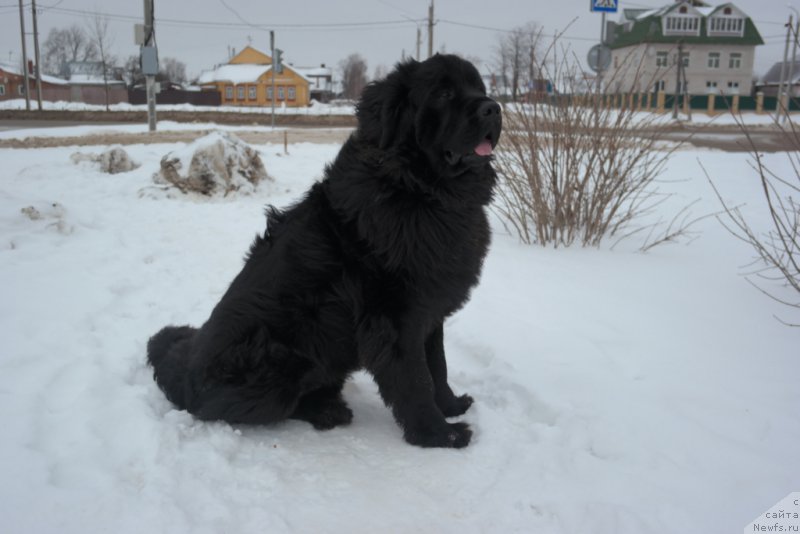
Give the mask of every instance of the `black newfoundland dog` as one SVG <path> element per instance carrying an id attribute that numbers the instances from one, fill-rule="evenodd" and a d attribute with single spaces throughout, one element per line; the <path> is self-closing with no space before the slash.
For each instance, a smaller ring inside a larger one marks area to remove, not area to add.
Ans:
<path id="1" fill-rule="evenodd" d="M 487 97 L 480 75 L 470 63 L 452 55 L 437 55 L 423 62 L 403 62 L 385 79 L 368 85 L 357 107 L 358 126 L 318 183 L 298 203 L 283 211 L 269 209 L 266 231 L 254 241 L 243 267 L 202 328 L 167 326 L 149 340 L 147 350 L 156 381 L 171 402 L 199 418 L 245 424 L 266 424 L 290 418 L 306 420 L 319 430 L 349 423 L 353 416 L 342 396 L 343 383 L 354 370 L 363 368 L 372 373 L 384 402 L 390 406 L 409 443 L 429 447 L 465 447 L 473 434 L 466 423 L 447 423 L 446 418 L 462 415 L 474 401 L 467 395 L 456 396 L 448 385 L 443 340 L 443 320 L 464 305 L 478 280 L 491 236 L 485 212 L 496 180 L 490 157 L 502 130 L 500 105 Z"/>

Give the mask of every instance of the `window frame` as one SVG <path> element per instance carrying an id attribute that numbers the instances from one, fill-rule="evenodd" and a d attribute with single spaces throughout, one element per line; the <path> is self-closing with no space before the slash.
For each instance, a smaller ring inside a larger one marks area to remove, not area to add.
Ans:
<path id="1" fill-rule="evenodd" d="M 708 54 L 707 67 L 710 69 L 719 69 L 720 67 L 722 54 L 719 52 L 709 52 Z"/>

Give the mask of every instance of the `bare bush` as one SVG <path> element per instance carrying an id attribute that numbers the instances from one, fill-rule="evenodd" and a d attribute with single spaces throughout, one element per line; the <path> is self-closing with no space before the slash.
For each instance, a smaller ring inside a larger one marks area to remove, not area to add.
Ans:
<path id="1" fill-rule="evenodd" d="M 756 254 L 755 268 L 745 277 L 752 285 L 771 298 L 796 310 L 800 310 L 800 300 L 787 300 L 764 286 L 776 281 L 793 290 L 796 298 L 800 296 L 800 201 L 791 195 L 800 195 L 800 129 L 791 121 L 786 125 L 781 125 L 776 117 L 775 124 L 790 142 L 793 148 L 785 153 L 794 174 L 788 177 L 781 176 L 766 166 L 764 159 L 757 149 L 745 125 L 739 117 L 737 124 L 747 138 L 751 156 L 751 165 L 759 177 L 763 194 L 761 208 L 768 211 L 770 224 L 768 231 L 761 231 L 754 229 L 738 206 L 732 206 L 726 203 L 707 170 L 702 168 L 725 212 L 718 218 L 729 232 L 751 246 Z"/>
<path id="2" fill-rule="evenodd" d="M 662 243 L 670 242 L 685 234 L 693 222 L 687 207 L 670 222 L 632 227 L 631 223 L 648 213 L 669 196 L 659 192 L 657 179 L 677 145 L 667 145 L 659 141 L 663 130 L 670 125 L 659 115 L 637 112 L 645 98 L 643 93 L 631 91 L 608 96 L 592 94 L 576 94 L 586 79 L 577 59 L 566 50 L 561 50 L 559 62 L 547 59 L 554 49 L 553 44 L 537 70 L 546 74 L 565 94 L 529 95 L 536 103 L 529 105 L 507 105 L 504 114 L 504 139 L 495 159 L 501 179 L 496 208 L 508 227 L 516 233 L 524 243 L 559 246 L 568 246 L 578 242 L 584 246 L 599 246 L 605 238 L 620 238 L 641 232 L 647 235 L 643 250 Z M 650 87 L 650 81 L 643 80 L 634 87 Z M 616 73 L 605 73 L 610 81 Z"/>

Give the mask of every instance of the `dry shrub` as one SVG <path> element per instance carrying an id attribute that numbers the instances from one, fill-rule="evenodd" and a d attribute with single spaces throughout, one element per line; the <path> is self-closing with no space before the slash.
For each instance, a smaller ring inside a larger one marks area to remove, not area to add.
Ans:
<path id="1" fill-rule="evenodd" d="M 800 298 L 800 199 L 800 131 L 795 123 L 782 124 L 776 117 L 775 125 L 790 143 L 791 149 L 785 153 L 793 172 L 788 176 L 781 176 L 766 166 L 762 155 L 758 150 L 747 128 L 739 116 L 736 123 L 747 138 L 751 156 L 750 164 L 760 180 L 762 191 L 761 208 L 769 213 L 770 227 L 765 231 L 754 230 L 739 207 L 727 205 L 705 167 L 704 172 L 725 211 L 718 219 L 734 236 L 749 244 L 757 255 L 746 280 L 771 298 L 795 310 L 800 310 L 800 300 L 788 300 L 777 295 L 775 291 L 763 287 L 768 284 L 778 282 L 792 290 L 796 298 Z"/>
<path id="2" fill-rule="evenodd" d="M 495 207 L 507 226 L 525 243 L 560 247 L 578 243 L 584 246 L 599 246 L 606 238 L 620 238 L 644 231 L 647 236 L 642 249 L 673 240 L 684 234 L 692 223 L 688 209 L 683 209 L 668 226 L 662 222 L 636 227 L 631 225 L 669 196 L 659 192 L 657 180 L 677 145 L 660 142 L 661 134 L 670 124 L 661 115 L 636 111 L 645 95 L 638 93 L 624 93 L 605 98 L 597 94 L 576 95 L 579 82 L 585 78 L 575 58 L 565 53 L 555 69 L 543 61 L 540 72 L 550 73 L 556 87 L 567 93 L 541 97 L 537 103 L 505 105 L 503 140 L 496 156 L 496 164 L 501 180 Z M 611 98 L 616 100 L 616 108 L 606 104 Z"/>

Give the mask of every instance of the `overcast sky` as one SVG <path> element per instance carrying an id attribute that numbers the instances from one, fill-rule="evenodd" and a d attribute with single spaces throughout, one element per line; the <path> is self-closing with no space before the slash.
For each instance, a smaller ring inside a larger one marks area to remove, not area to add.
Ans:
<path id="1" fill-rule="evenodd" d="M 156 34 L 160 57 L 173 57 L 184 62 L 191 77 L 227 59 L 229 46 L 239 50 L 249 43 L 265 51 L 269 49 L 269 28 L 276 31 L 277 47 L 283 49 L 285 61 L 298 66 L 336 65 L 349 54 L 357 52 L 367 60 L 369 77 L 380 66 L 390 67 L 404 54 L 415 55 L 417 26 L 423 29 L 423 58 L 427 48 L 427 15 L 429 0 L 350 0 L 343 2 L 324 0 L 155 0 Z M 583 62 L 589 47 L 600 39 L 600 15 L 589 11 L 590 0 L 435 0 L 434 50 L 459 53 L 483 62 L 481 70 L 488 71 L 499 33 L 530 21 L 538 22 L 549 36 L 567 27 L 564 38 Z M 113 53 L 123 59 L 139 53 L 134 41 L 133 25 L 143 19 L 143 0 L 39 0 L 39 30 L 42 43 L 51 29 L 77 24 L 85 27 L 95 11 L 106 14 L 114 37 Z M 785 30 L 783 26 L 790 12 L 789 4 L 800 10 L 800 0 L 735 0 L 735 4 L 754 19 L 767 44 L 756 49 L 756 74 L 763 74 L 771 64 L 782 59 Z M 20 26 L 18 3 L 13 0 L 0 0 L 0 60 L 17 62 L 21 56 Z M 672 0 L 619 0 L 620 7 L 660 7 Z M 33 34 L 29 0 L 25 12 L 27 32 Z M 32 36 L 28 35 L 28 55 L 33 58 Z"/>

